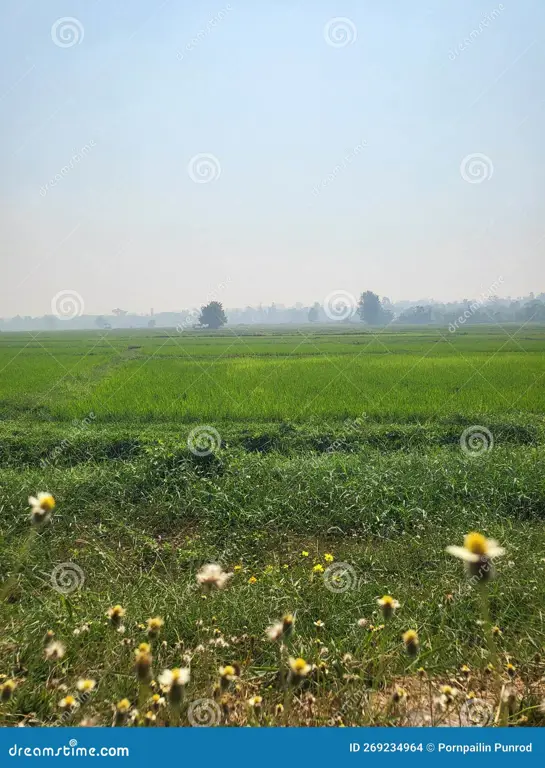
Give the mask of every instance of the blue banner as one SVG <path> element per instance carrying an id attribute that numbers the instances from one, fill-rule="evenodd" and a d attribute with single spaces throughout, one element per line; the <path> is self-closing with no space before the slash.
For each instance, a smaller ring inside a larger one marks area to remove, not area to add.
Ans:
<path id="1" fill-rule="evenodd" d="M 223 768 L 254 764 L 260 768 L 271 766 L 278 768 L 298 762 L 311 766 L 326 765 L 330 760 L 336 768 L 341 765 L 436 765 L 438 761 L 447 760 L 450 764 L 511 765 L 543 765 L 545 757 L 545 729 L 535 728 L 99 728 L 0 728 L 0 766 L 58 761 L 91 761 L 97 758 L 106 762 L 118 761 L 125 766 L 147 766 L 160 762 L 164 765 L 209 764 L 216 761 Z"/>

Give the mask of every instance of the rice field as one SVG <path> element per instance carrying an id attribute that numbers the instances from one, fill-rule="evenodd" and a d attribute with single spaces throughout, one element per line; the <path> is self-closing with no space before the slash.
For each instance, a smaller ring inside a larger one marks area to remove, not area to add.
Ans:
<path id="1" fill-rule="evenodd" d="M 372 333 L 349 326 L 226 330 L 214 334 L 165 330 L 0 335 L 0 724 L 5 725 L 324 725 L 545 725 L 544 521 L 545 515 L 545 327 L 469 327 L 450 335 L 445 328 L 402 328 Z M 32 525 L 28 497 L 47 491 L 56 501 L 35 500 Z M 465 562 L 445 550 L 454 545 Z M 485 537 L 464 539 L 473 530 Z"/>

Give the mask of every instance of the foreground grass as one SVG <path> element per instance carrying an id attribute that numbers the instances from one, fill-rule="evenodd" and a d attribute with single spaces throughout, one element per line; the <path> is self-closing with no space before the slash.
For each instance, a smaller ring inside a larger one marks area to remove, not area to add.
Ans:
<path id="1" fill-rule="evenodd" d="M 472 711 L 479 720 L 542 725 L 545 628 L 541 607 L 545 604 L 543 569 L 545 496 L 543 444 L 505 443 L 479 459 L 468 459 L 456 445 L 389 451 L 363 445 L 329 453 L 247 452 L 241 444 L 222 449 L 217 455 L 196 459 L 183 443 L 164 439 L 122 459 L 40 467 L 35 457 L 16 468 L 7 459 L 2 475 L 2 533 L 0 560 L 4 585 L 11 579 L 8 597 L 1 605 L 0 673 L 19 681 L 14 696 L 2 706 L 1 723 L 67 723 L 58 701 L 75 690 L 78 678 L 96 679 L 96 688 L 69 720 L 111 724 L 114 704 L 127 697 L 137 724 L 148 709 L 152 688 L 143 695 L 133 670 L 134 650 L 147 638 L 146 619 L 158 615 L 166 622 L 152 648 L 155 683 L 162 669 L 190 665 L 191 679 L 178 717 L 187 725 L 192 701 L 222 724 L 465 724 Z M 445 554 L 445 545 L 458 542 L 473 528 L 499 540 L 508 550 L 489 589 L 492 622 L 499 627 L 493 673 L 486 670 L 491 660 L 478 594 L 467 585 L 461 565 Z M 27 550 L 26 496 L 44 486 L 56 493 L 57 505 L 52 523 L 38 533 Z M 219 562 L 234 575 L 225 590 L 203 595 L 195 576 L 205 562 Z M 296 614 L 295 628 L 280 657 L 278 646 L 265 638 L 266 627 L 287 612 Z M 317 666 L 300 685 L 286 689 L 281 672 L 291 654 Z M 52 571 L 62 563 L 75 563 L 78 589 L 65 594 L 52 587 Z M 44 636 L 49 629 L 66 645 L 66 655 L 54 664 L 44 658 Z M 242 674 L 219 695 L 216 690 L 219 666 L 239 662 Z M 415 660 L 406 655 L 400 635 L 409 628 L 418 630 L 421 651 Z M 339 562 L 348 589 L 332 593 L 323 572 L 333 565 Z M 393 594 L 402 606 L 386 623 L 375 600 L 383 594 Z M 124 634 L 117 633 L 106 617 L 107 608 L 119 603 L 126 609 Z M 515 700 L 497 719 L 502 686 L 511 685 Z M 440 704 L 442 684 L 459 691 L 450 705 Z M 165 708 L 154 723 L 177 722 L 178 714 Z M 264 699 L 256 712 L 246 702 L 257 695 Z M 407 693 L 397 704 L 391 697 L 399 686 Z M 465 703 L 470 692 L 486 712 Z M 515 666 L 515 679 L 509 683 L 508 662 Z"/>

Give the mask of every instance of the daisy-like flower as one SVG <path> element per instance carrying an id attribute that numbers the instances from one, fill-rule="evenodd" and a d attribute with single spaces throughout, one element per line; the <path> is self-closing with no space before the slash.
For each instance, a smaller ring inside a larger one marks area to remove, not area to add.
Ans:
<path id="1" fill-rule="evenodd" d="M 404 633 L 402 637 L 405 648 L 409 656 L 414 657 L 418 656 L 419 648 L 419 640 L 417 632 L 414 630 L 409 630 Z"/>
<path id="2" fill-rule="evenodd" d="M 59 660 L 64 657 L 66 651 L 66 647 L 62 642 L 58 641 L 53 641 L 47 645 L 44 651 L 44 655 L 47 661 L 55 661 Z"/>
<path id="3" fill-rule="evenodd" d="M 516 674 L 516 670 L 515 666 L 511 663 L 507 663 L 506 667 L 506 671 L 510 678 L 514 678 Z"/>
<path id="4" fill-rule="evenodd" d="M 257 583 L 257 579 L 255 576 L 251 576 L 248 580 L 248 584 L 252 585 L 256 583 Z"/>
<path id="5" fill-rule="evenodd" d="M 445 709 L 453 703 L 455 698 L 458 694 L 458 690 L 449 685 L 443 685 L 440 689 L 440 696 L 439 701 L 441 708 Z"/>
<path id="6" fill-rule="evenodd" d="M 17 686 L 17 684 L 14 680 L 10 679 L 6 679 L 0 686 L 0 701 L 5 702 L 10 700 Z"/>
<path id="7" fill-rule="evenodd" d="M 115 706 L 114 711 L 114 726 L 119 727 L 123 726 L 126 722 L 131 708 L 131 703 L 126 697 L 118 702 Z"/>
<path id="8" fill-rule="evenodd" d="M 208 591 L 213 588 L 221 589 L 225 587 L 234 574 L 232 573 L 226 573 L 219 564 L 212 563 L 206 565 L 198 572 L 196 577 L 198 584 Z"/>
<path id="9" fill-rule="evenodd" d="M 380 607 L 382 611 L 383 615 L 385 619 L 390 619 L 398 608 L 400 607 L 400 603 L 389 595 L 385 595 L 381 598 L 377 599 L 377 603 Z"/>
<path id="10" fill-rule="evenodd" d="M 47 492 L 39 492 L 37 497 L 31 496 L 27 499 L 31 509 L 30 517 L 32 525 L 39 526 L 49 521 L 53 510 L 55 506 L 55 500 L 51 493 Z"/>
<path id="11" fill-rule="evenodd" d="M 469 666 L 464 664 L 464 665 L 461 666 L 460 671 L 462 675 L 466 678 L 468 678 L 470 675 L 470 670 Z"/>
<path id="12" fill-rule="evenodd" d="M 79 705 L 77 701 L 74 696 L 69 695 L 60 700 L 59 704 L 59 708 L 64 711 L 74 711 Z"/>
<path id="13" fill-rule="evenodd" d="M 183 698 L 184 688 L 190 680 L 190 672 L 189 668 L 176 668 L 172 669 L 165 669 L 158 678 L 159 683 L 163 691 L 168 694 L 170 703 L 174 705 L 179 705 Z"/>
<path id="14" fill-rule="evenodd" d="M 248 701 L 248 706 L 253 709 L 258 709 L 261 707 L 262 703 L 262 697 L 258 695 L 251 697 Z"/>
<path id="15" fill-rule="evenodd" d="M 307 557 L 309 556 L 309 552 L 305 550 L 304 549 L 301 553 L 302 558 L 303 557 Z"/>
<path id="16" fill-rule="evenodd" d="M 282 715 L 284 711 L 284 708 L 283 704 L 279 703 L 275 705 L 275 715 L 278 716 Z"/>
<path id="17" fill-rule="evenodd" d="M 324 556 L 324 560 L 328 563 L 330 563 L 334 561 L 334 557 L 332 554 L 328 553 L 327 552 Z"/>
<path id="18" fill-rule="evenodd" d="M 147 620 L 147 632 L 150 637 L 156 637 L 159 633 L 164 624 L 164 620 L 160 617 L 153 617 L 148 619 Z"/>
<path id="19" fill-rule="evenodd" d="M 268 638 L 273 641 L 279 640 L 289 636 L 292 631 L 295 618 L 292 614 L 285 614 L 281 622 L 277 622 L 270 626 L 266 631 Z"/>
<path id="20" fill-rule="evenodd" d="M 150 699 L 150 705 L 154 712 L 159 711 L 161 707 L 165 705 L 165 701 L 164 697 L 163 697 L 158 694 L 153 694 Z"/>
<path id="21" fill-rule="evenodd" d="M 483 584 L 487 582 L 493 574 L 492 565 L 493 559 L 499 557 L 504 554 L 505 550 L 499 546 L 497 542 L 491 539 L 487 539 L 483 534 L 476 532 L 470 532 L 464 537 L 464 547 L 454 546 L 449 546 L 446 551 L 456 557 L 463 560 L 466 564 L 468 572 L 471 578 Z"/>
<path id="22" fill-rule="evenodd" d="M 222 666 L 219 668 L 220 682 L 220 686 L 221 690 L 225 690 L 230 684 L 240 676 L 240 668 L 236 663 L 231 665 Z"/>
<path id="23" fill-rule="evenodd" d="M 496 637 L 500 637 L 503 635 L 502 631 L 499 626 L 493 626 L 491 630 L 493 636 Z"/>
<path id="24" fill-rule="evenodd" d="M 93 691 L 96 686 L 96 681 L 92 679 L 84 679 L 82 678 L 77 681 L 76 687 L 81 693 L 88 694 Z"/>
<path id="25" fill-rule="evenodd" d="M 155 724 L 156 720 L 157 719 L 155 714 L 151 711 L 147 711 L 144 715 L 144 725 L 148 727 L 152 726 Z"/>
<path id="26" fill-rule="evenodd" d="M 300 657 L 296 658 L 290 657 L 289 662 L 290 672 L 289 679 L 292 684 L 296 684 L 300 682 L 311 672 L 312 668 L 304 659 Z"/>
<path id="27" fill-rule="evenodd" d="M 136 675 L 139 681 L 148 683 L 151 679 L 151 668 L 152 658 L 150 645 L 147 643 L 141 643 L 135 653 L 135 669 Z"/>
<path id="28" fill-rule="evenodd" d="M 106 614 L 111 624 L 115 629 L 119 630 L 122 625 L 122 620 L 125 615 L 126 611 L 121 605 L 117 604 L 109 608 Z"/>
<path id="29" fill-rule="evenodd" d="M 324 572 L 324 568 L 322 564 L 318 563 L 319 564 L 314 565 L 313 570 L 314 573 L 322 573 Z"/>
<path id="30" fill-rule="evenodd" d="M 322 620 L 318 619 L 319 620 L 314 621 L 314 625 L 319 628 L 323 628 L 325 625 L 325 624 Z"/>

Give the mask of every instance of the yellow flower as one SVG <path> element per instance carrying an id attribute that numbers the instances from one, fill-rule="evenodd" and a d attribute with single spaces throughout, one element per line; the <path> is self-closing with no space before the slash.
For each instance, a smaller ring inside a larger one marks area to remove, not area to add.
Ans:
<path id="1" fill-rule="evenodd" d="M 147 619 L 147 631 L 151 638 L 152 637 L 156 636 L 160 631 L 164 624 L 163 618 L 158 617 L 155 617 Z"/>
<path id="2" fill-rule="evenodd" d="M 253 584 L 257 583 L 257 579 L 255 576 L 251 576 L 248 580 L 248 584 L 254 585 Z"/>
<path id="3" fill-rule="evenodd" d="M 219 668 L 220 681 L 220 689 L 223 691 L 229 687 L 230 683 L 236 680 L 240 675 L 240 667 L 236 664 L 231 664 Z"/>
<path id="4" fill-rule="evenodd" d="M 90 693 L 94 689 L 96 685 L 96 681 L 92 679 L 78 679 L 76 686 L 78 690 L 83 693 Z"/>
<path id="5" fill-rule="evenodd" d="M 418 655 L 419 649 L 419 641 L 417 632 L 414 630 L 408 630 L 403 634 L 402 638 L 408 655 L 414 657 Z"/>
<path id="6" fill-rule="evenodd" d="M 150 647 L 148 643 L 141 643 L 139 647 L 135 652 L 135 671 L 138 679 L 142 682 L 149 682 L 151 679 L 151 669 L 152 657 L 150 651 Z"/>
<path id="7" fill-rule="evenodd" d="M 324 556 L 324 560 L 329 563 L 333 562 L 334 561 L 334 557 L 332 554 L 328 553 L 327 552 Z"/>
<path id="8" fill-rule="evenodd" d="M 493 626 L 491 632 L 492 630 L 492 634 L 496 637 L 501 637 L 503 633 L 502 632 L 499 626 Z"/>
<path id="9" fill-rule="evenodd" d="M 47 522 L 50 518 L 55 505 L 55 498 L 48 492 L 39 492 L 37 497 L 31 496 L 28 499 L 31 510 L 30 518 L 32 524 L 37 526 Z"/>
<path id="10" fill-rule="evenodd" d="M 469 677 L 470 673 L 470 669 L 469 666 L 464 664 L 464 665 L 461 666 L 460 670 L 461 674 L 465 676 L 465 677 Z"/>
<path id="11" fill-rule="evenodd" d="M 301 554 L 303 557 L 307 557 L 309 556 L 309 552 L 304 550 L 301 553 Z"/>
<path id="12" fill-rule="evenodd" d="M 239 675 L 239 671 L 235 665 L 227 665 L 219 668 L 220 677 L 232 681 Z"/>
<path id="13" fill-rule="evenodd" d="M 387 619 L 391 618 L 395 611 L 400 607 L 400 603 L 389 595 L 384 595 L 383 597 L 377 600 L 377 604 L 381 607 L 384 618 Z"/>
<path id="14" fill-rule="evenodd" d="M 445 708 L 452 704 L 455 698 L 458 695 L 458 691 L 449 685 L 444 685 L 440 687 L 441 696 L 439 701 L 442 707 Z"/>
<path id="15" fill-rule="evenodd" d="M 242 569 L 242 565 L 240 564 L 238 564 L 234 566 L 233 570 L 236 572 L 240 571 Z"/>
<path id="16" fill-rule="evenodd" d="M 516 675 L 516 670 L 515 666 L 511 663 L 506 664 L 506 670 L 508 675 L 512 678 Z"/>
<path id="17" fill-rule="evenodd" d="M 285 614 L 281 622 L 277 622 L 270 626 L 266 631 L 266 633 L 269 639 L 275 641 L 289 636 L 293 628 L 295 617 L 291 614 Z"/>
<path id="18" fill-rule="evenodd" d="M 184 686 L 190 681 L 190 672 L 189 668 L 175 668 L 171 670 L 167 669 L 163 671 L 159 677 L 159 682 L 163 691 L 168 693 L 170 702 L 175 705 L 179 704 L 183 696 Z"/>
<path id="19" fill-rule="evenodd" d="M 18 683 L 11 679 L 6 679 L 0 686 L 0 700 L 4 702 L 8 701 L 12 696 Z"/>
<path id="20" fill-rule="evenodd" d="M 130 709 L 131 705 L 130 701 L 126 698 L 125 698 L 121 700 L 116 704 L 116 710 L 121 713 L 126 714 Z"/>
<path id="21" fill-rule="evenodd" d="M 254 696 L 248 700 L 248 706 L 251 708 L 257 708 L 261 707 L 262 703 L 262 697 L 260 696 Z"/>
<path id="22" fill-rule="evenodd" d="M 269 574 L 273 572 L 274 569 L 272 565 L 267 565 L 264 570 L 265 575 L 266 574 Z"/>
<path id="23" fill-rule="evenodd" d="M 78 708 L 78 703 L 74 697 L 69 695 L 62 699 L 59 703 L 60 709 L 65 710 L 72 710 Z"/>
<path id="24" fill-rule="evenodd" d="M 126 611 L 121 605 L 118 604 L 108 609 L 107 614 L 106 614 L 109 619 L 111 624 L 116 628 L 120 628 L 122 619 L 125 615 Z"/>
<path id="25" fill-rule="evenodd" d="M 299 682 L 303 678 L 307 676 L 312 669 L 311 665 L 308 664 L 303 658 L 299 657 L 297 658 L 289 657 L 289 662 L 290 672 L 291 678 L 293 682 Z"/>
<path id="26" fill-rule="evenodd" d="M 505 550 L 494 540 L 486 538 L 483 534 L 476 532 L 470 532 L 464 537 L 464 547 L 454 546 L 448 546 L 446 551 L 450 554 L 461 559 L 466 563 L 470 576 L 484 583 L 489 579 L 492 574 L 492 560 L 504 554 Z"/>
<path id="27" fill-rule="evenodd" d="M 322 573 L 324 572 L 324 568 L 323 565 L 318 563 L 319 564 L 314 565 L 313 570 L 314 573 Z"/>
<path id="28" fill-rule="evenodd" d="M 325 626 L 324 622 L 323 621 L 319 619 L 314 622 L 314 625 L 319 628 L 321 628 Z"/>

